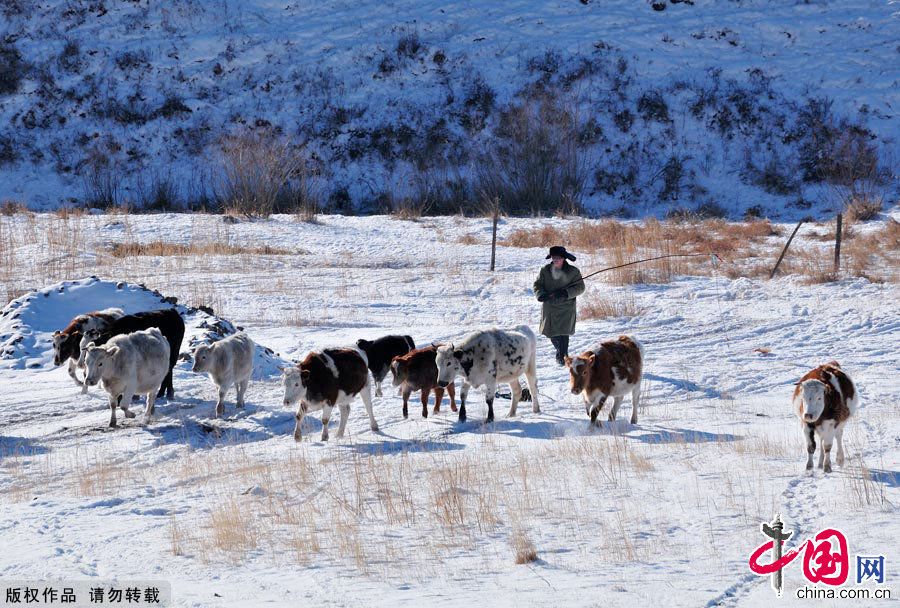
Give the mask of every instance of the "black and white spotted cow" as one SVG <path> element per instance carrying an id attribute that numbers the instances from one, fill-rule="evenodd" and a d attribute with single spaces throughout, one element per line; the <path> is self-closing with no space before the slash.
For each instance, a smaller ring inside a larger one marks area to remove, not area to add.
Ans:
<path id="1" fill-rule="evenodd" d="M 451 343 L 438 348 L 436 358 L 439 387 L 447 387 L 458 374 L 463 378 L 459 416 L 461 422 L 466 420 L 466 400 L 469 388 L 484 386 L 488 411 L 486 422 L 492 422 L 494 418 L 493 405 L 497 384 L 504 382 L 509 383 L 512 399 L 509 416 L 515 416 L 518 403 L 522 394 L 522 387 L 518 378 L 524 374 L 533 400 L 533 412 L 540 412 L 537 389 L 536 366 L 536 334 L 527 326 L 521 325 L 511 329 L 494 329 L 475 331 L 456 344 Z"/>

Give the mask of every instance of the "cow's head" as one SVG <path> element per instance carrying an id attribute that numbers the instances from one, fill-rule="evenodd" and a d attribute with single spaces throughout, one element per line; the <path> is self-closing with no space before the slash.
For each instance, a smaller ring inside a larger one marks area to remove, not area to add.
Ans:
<path id="1" fill-rule="evenodd" d="M 438 387 L 445 388 L 454 381 L 455 377 L 460 374 L 467 378 L 466 367 L 464 364 L 468 361 L 468 357 L 464 351 L 460 349 L 456 349 L 452 343 L 437 348 L 435 361 L 438 371 Z"/>
<path id="2" fill-rule="evenodd" d="M 64 334 L 58 331 L 53 333 L 54 361 L 54 365 L 59 366 L 69 359 L 79 360 L 81 352 L 80 343 L 82 337 L 81 332 L 73 332 L 69 334 Z"/>
<path id="3" fill-rule="evenodd" d="M 373 344 L 372 342 L 364 339 L 360 339 L 356 341 L 356 346 L 361 350 L 367 353 Z"/>
<path id="4" fill-rule="evenodd" d="M 799 414 L 804 423 L 815 423 L 821 416 L 825 407 L 825 396 L 826 386 L 822 381 L 815 379 L 810 379 L 803 381 L 800 385 L 800 391 L 801 401 L 799 405 Z"/>
<path id="5" fill-rule="evenodd" d="M 285 390 L 284 399 L 284 405 L 288 406 L 301 400 L 305 399 L 307 392 L 307 385 L 309 380 L 310 374 L 309 370 L 303 370 L 298 366 L 293 366 L 282 370 L 283 385 Z"/>
<path id="6" fill-rule="evenodd" d="M 195 349 L 193 356 L 193 362 L 192 371 L 202 373 L 209 370 L 212 360 L 212 350 L 210 345 L 200 345 Z"/>
<path id="7" fill-rule="evenodd" d="M 590 371 L 594 364 L 596 357 L 594 353 L 587 355 L 580 355 L 573 358 L 568 356 L 564 358 L 565 363 L 570 375 L 570 389 L 572 393 L 576 395 L 582 392 L 588 387 L 589 383 Z"/>
<path id="8" fill-rule="evenodd" d="M 104 375 L 111 367 L 115 356 L 119 351 L 119 347 L 106 345 L 100 346 L 95 346 L 91 344 L 85 349 L 85 360 L 86 376 L 85 381 L 89 386 L 93 386 L 97 385 Z"/>
<path id="9" fill-rule="evenodd" d="M 390 370 L 392 374 L 393 380 L 392 382 L 393 386 L 399 386 L 408 379 L 409 371 L 409 362 L 407 359 L 400 357 L 394 357 L 391 363 Z"/>

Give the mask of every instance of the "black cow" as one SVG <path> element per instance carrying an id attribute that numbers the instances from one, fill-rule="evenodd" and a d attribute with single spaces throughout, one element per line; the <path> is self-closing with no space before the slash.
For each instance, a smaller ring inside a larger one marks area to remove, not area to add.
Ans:
<path id="1" fill-rule="evenodd" d="M 393 358 L 407 353 L 416 348 L 412 336 L 388 335 L 372 341 L 361 339 L 357 341 L 356 346 L 366 354 L 368 367 L 374 378 L 376 389 L 376 396 L 382 397 L 381 385 L 388 372 Z"/>
<path id="2" fill-rule="evenodd" d="M 111 322 L 104 331 L 85 335 L 82 341 L 82 348 L 86 347 L 91 342 L 98 346 L 104 344 L 110 339 L 118 335 L 127 334 L 155 327 L 159 329 L 170 345 L 170 360 L 169 371 L 159 389 L 157 397 L 161 397 L 165 393 L 168 399 L 174 398 L 174 390 L 172 382 L 173 370 L 178 358 L 185 331 L 185 325 L 179 313 L 173 308 L 160 310 L 143 312 L 123 316 Z"/>

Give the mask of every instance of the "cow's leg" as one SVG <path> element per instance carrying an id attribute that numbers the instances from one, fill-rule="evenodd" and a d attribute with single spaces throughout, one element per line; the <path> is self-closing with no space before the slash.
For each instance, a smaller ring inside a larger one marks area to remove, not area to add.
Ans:
<path id="1" fill-rule="evenodd" d="M 528 367 L 525 372 L 526 380 L 532 399 L 532 404 L 533 413 L 540 413 L 537 381 L 536 364 L 536 360 L 533 356 L 529 363 Z"/>
<path id="2" fill-rule="evenodd" d="M 632 415 L 630 421 L 632 425 L 637 424 L 638 420 L 638 408 L 640 397 L 640 380 L 632 392 Z"/>
<path id="3" fill-rule="evenodd" d="M 154 391 L 149 391 L 146 395 L 145 423 L 146 424 L 150 424 L 155 408 L 155 403 L 156 397 Z"/>
<path id="4" fill-rule="evenodd" d="M 323 428 L 321 438 L 322 441 L 328 441 L 329 437 L 328 426 L 333 406 L 326 402 L 322 409 L 322 419 L 321 417 Z"/>
<path id="5" fill-rule="evenodd" d="M 218 397 L 215 410 L 215 417 L 217 418 L 224 415 L 225 409 L 224 405 L 224 401 L 228 391 L 229 387 L 227 384 L 217 386 Z"/>
<path id="6" fill-rule="evenodd" d="M 110 414 L 109 427 L 112 428 L 117 428 L 116 412 L 116 408 L 121 395 L 114 395 L 110 394 L 109 399 Z"/>
<path id="7" fill-rule="evenodd" d="M 484 423 L 492 423 L 494 420 L 494 415 L 493 404 L 496 392 L 496 379 L 491 378 L 485 385 L 485 393 L 487 408 L 487 416 Z"/>
<path id="8" fill-rule="evenodd" d="M 420 396 L 422 405 L 422 417 L 427 419 L 428 415 L 428 408 L 427 406 L 431 391 L 427 389 L 423 388 L 420 392 Z"/>
<path id="9" fill-rule="evenodd" d="M 464 381 L 461 392 L 461 398 L 458 418 L 459 422 L 465 422 L 467 418 L 466 411 L 466 402 L 468 393 L 470 386 L 468 382 Z"/>
<path id="10" fill-rule="evenodd" d="M 381 379 L 376 379 L 375 382 L 375 396 L 380 398 L 383 396 L 382 389 L 382 382 L 383 378 Z"/>
<path id="11" fill-rule="evenodd" d="M 457 407 L 455 397 L 455 383 L 452 382 L 447 386 L 446 391 L 450 398 L 451 407 L 451 411 L 456 412 L 458 408 Z"/>
<path id="12" fill-rule="evenodd" d="M 608 421 L 615 421 L 616 419 L 619 408 L 623 400 L 623 396 L 615 396 L 614 399 L 613 404 L 608 417 Z"/>
<path id="13" fill-rule="evenodd" d="M 411 394 L 411 389 L 404 385 L 402 395 L 403 405 L 402 410 L 403 418 L 406 419 L 408 418 L 408 404 L 409 398 Z"/>
<path id="14" fill-rule="evenodd" d="M 339 426 L 336 437 L 339 439 L 343 437 L 347 421 L 349 417 L 349 412 L 350 408 L 349 404 L 343 403 L 339 405 L 340 419 Z"/>
<path id="15" fill-rule="evenodd" d="M 436 414 L 440 412 L 440 408 L 445 390 L 445 389 L 438 386 L 434 386 L 433 389 L 435 397 L 435 403 L 433 409 L 433 413 Z M 429 394 L 432 391 L 428 390 Z M 448 389 L 451 385 L 448 385 Z"/>
<path id="16" fill-rule="evenodd" d="M 360 396 L 363 401 L 370 420 L 370 428 L 373 432 L 377 432 L 379 429 L 378 425 L 374 417 L 372 403 L 371 384 L 367 381 L 366 383 L 360 392 Z"/>
<path id="17" fill-rule="evenodd" d="M 134 388 L 128 387 L 124 390 L 119 402 L 119 406 L 127 418 L 133 418 L 137 415 L 128 409 L 135 395 Z"/>
<path id="18" fill-rule="evenodd" d="M 807 471 L 813 469 L 813 456 L 816 450 L 815 433 L 813 425 L 806 424 L 802 427 L 807 446 L 808 458 L 806 466 Z"/>
<path id="19" fill-rule="evenodd" d="M 845 422 L 843 422 L 836 426 L 835 432 L 835 436 L 837 445 L 837 450 L 836 459 L 838 466 L 843 466 L 845 461 L 845 457 L 843 445 L 843 440 L 842 440 Z"/>
<path id="20" fill-rule="evenodd" d="M 237 384 L 236 391 L 237 391 L 236 404 L 237 408 L 243 408 L 245 405 L 245 396 L 249 383 L 249 378 L 246 378 Z"/>
<path id="21" fill-rule="evenodd" d="M 820 436 L 822 442 L 823 464 L 822 468 L 826 474 L 832 472 L 831 460 L 830 455 L 835 434 L 835 429 L 832 422 L 830 421 L 820 426 L 822 432 Z"/>
<path id="22" fill-rule="evenodd" d="M 515 417 L 518 403 L 521 397 L 522 387 L 518 379 L 514 379 L 509 385 L 511 393 L 511 404 L 508 417 Z"/>
<path id="23" fill-rule="evenodd" d="M 70 376 L 76 384 L 84 389 L 86 388 L 86 382 L 82 382 L 78 377 L 76 373 L 77 367 L 77 362 L 73 359 L 69 358 L 67 366 L 67 371 Z M 84 390 L 81 392 L 85 392 Z"/>
<path id="24" fill-rule="evenodd" d="M 600 427 L 601 425 L 598 420 L 598 416 L 608 396 L 601 394 L 596 398 L 596 402 L 591 406 L 589 414 L 591 420 L 591 424 Z"/>
<path id="25" fill-rule="evenodd" d="M 170 366 L 167 374 L 161 385 L 157 394 L 157 398 L 161 397 L 165 394 L 166 398 L 170 400 L 174 398 L 173 377 L 174 361 L 170 365 Z"/>
<path id="26" fill-rule="evenodd" d="M 300 442 L 302 440 L 301 429 L 302 421 L 305 414 L 306 407 L 304 403 L 301 401 L 299 402 L 297 411 L 295 415 L 295 423 L 294 438 L 296 442 Z"/>

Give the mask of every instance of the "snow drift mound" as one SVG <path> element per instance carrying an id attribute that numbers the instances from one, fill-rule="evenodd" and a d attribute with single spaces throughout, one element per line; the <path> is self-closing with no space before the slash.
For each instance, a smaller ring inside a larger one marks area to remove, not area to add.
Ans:
<path id="1" fill-rule="evenodd" d="M 192 351 L 200 344 L 209 344 L 240 330 L 229 321 L 212 314 L 210 310 L 177 305 L 177 298 L 167 297 L 142 285 L 102 280 L 95 276 L 86 279 L 62 282 L 25 295 L 10 302 L 0 313 L 0 368 L 13 369 L 53 367 L 52 332 L 64 328 L 76 315 L 111 307 L 122 308 L 127 314 L 164 308 L 175 308 L 185 321 L 186 332 L 181 351 L 181 360 L 190 360 Z M 260 380 L 279 375 L 279 367 L 291 364 L 266 347 L 256 345 L 253 380 Z"/>

